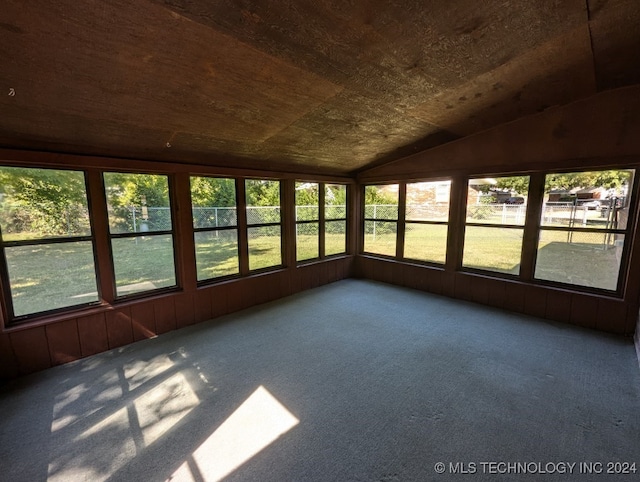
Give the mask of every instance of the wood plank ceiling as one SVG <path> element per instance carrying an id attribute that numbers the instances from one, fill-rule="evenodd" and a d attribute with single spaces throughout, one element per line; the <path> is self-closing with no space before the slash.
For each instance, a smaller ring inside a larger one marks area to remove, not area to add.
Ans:
<path id="1" fill-rule="evenodd" d="M 29 0 L 3 0 L 0 21 L 0 147 L 17 148 L 266 169 L 343 174 L 388 161 L 537 112 L 616 87 L 640 83 L 640 0 L 512 0 L 479 2 L 474 0 L 291 0 L 287 1 L 231 0 Z"/>

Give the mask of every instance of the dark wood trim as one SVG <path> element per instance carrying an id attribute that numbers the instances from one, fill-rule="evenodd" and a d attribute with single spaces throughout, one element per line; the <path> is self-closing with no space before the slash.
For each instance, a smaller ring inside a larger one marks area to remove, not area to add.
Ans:
<path id="1" fill-rule="evenodd" d="M 113 303 L 116 297 L 115 278 L 111 252 L 108 213 L 107 202 L 104 189 L 104 180 L 101 172 L 94 170 L 89 170 L 87 173 L 88 194 L 90 199 L 89 206 L 96 253 L 96 266 L 98 278 L 99 290 L 103 302 L 108 304 Z"/>
<path id="2" fill-rule="evenodd" d="M 447 251 L 445 265 L 446 271 L 457 271 L 462 265 L 463 248 L 464 242 L 468 180 L 466 177 L 453 177 L 451 181 L 449 221 L 449 225 L 447 237 Z"/>
<path id="3" fill-rule="evenodd" d="M 406 203 L 406 182 L 400 182 L 398 185 L 398 217 L 396 237 L 396 259 L 402 259 L 404 255 L 405 229 Z"/>
<path id="4" fill-rule="evenodd" d="M 362 228 L 363 224 L 364 205 L 363 198 L 363 186 L 359 185 L 347 186 L 347 189 L 347 251 L 348 254 L 354 255 L 362 251 L 364 241 Z"/>
<path id="5" fill-rule="evenodd" d="M 523 244 L 521 254 L 520 279 L 528 282 L 533 280 L 537 251 L 538 235 L 540 224 L 540 219 L 542 206 L 544 195 L 545 175 L 541 173 L 537 173 L 530 176 L 523 238 Z"/>
<path id="6" fill-rule="evenodd" d="M 629 207 L 630 214 L 627 227 L 629 239 L 625 239 L 625 249 L 621 261 L 621 270 L 627 270 L 622 273 L 623 286 L 621 286 L 621 291 L 627 300 L 630 293 L 633 298 L 629 300 L 637 305 L 640 301 L 640 165 L 635 172 L 631 194 L 631 203 Z M 636 309 L 635 318 L 637 320 L 638 314 Z"/>
<path id="7" fill-rule="evenodd" d="M 249 273 L 249 262 L 248 239 L 248 230 L 247 223 L 245 178 L 236 178 L 236 207 L 238 228 L 239 268 L 239 272 L 241 276 L 247 276 Z"/>
<path id="8" fill-rule="evenodd" d="M 530 175 L 537 173 L 561 173 L 583 171 L 636 168 L 640 161 L 639 156 L 610 156 L 608 157 L 578 158 L 568 158 L 565 162 L 551 161 L 547 162 L 543 161 L 527 163 L 518 163 L 517 167 L 494 164 L 490 165 L 478 164 L 481 168 L 474 166 L 466 168 L 439 167 L 431 168 L 424 168 L 416 164 L 414 169 L 400 174 L 374 174 L 364 170 L 355 179 L 358 184 L 380 184 L 397 183 L 403 181 L 412 182 L 427 181 L 443 179 L 451 179 L 455 177 L 473 177 L 510 176 Z"/>
<path id="9" fill-rule="evenodd" d="M 355 178 L 347 174 L 334 174 L 319 170 L 302 168 L 298 170 L 284 169 L 266 169 L 239 167 L 217 166 L 215 162 L 199 163 L 188 163 L 177 160 L 171 161 L 159 161 L 131 158 L 120 158 L 114 157 L 24 150 L 0 148 L 0 164 L 8 166 L 42 167 L 76 169 L 76 170 L 97 169 L 107 171 L 136 173 L 143 172 L 151 172 L 161 174 L 167 174 L 185 172 L 195 175 L 222 177 L 245 177 L 259 179 L 290 179 L 309 178 L 315 181 L 321 181 L 347 183 L 355 183 Z"/>
<path id="10" fill-rule="evenodd" d="M 286 267 L 296 267 L 296 241 L 295 202 L 295 180 L 291 179 L 286 179 L 280 182 L 281 218 L 281 230 L 282 236 L 281 240 L 282 250 L 282 264 Z"/>
<path id="11" fill-rule="evenodd" d="M 193 227 L 193 219 L 191 201 L 190 176 L 186 173 L 178 173 L 170 178 L 170 193 L 173 192 L 172 203 L 172 223 L 174 227 L 174 247 L 177 277 L 176 281 L 179 286 L 188 291 L 196 290 L 197 284 L 197 272 L 195 254 L 195 245 Z"/>
<path id="12" fill-rule="evenodd" d="M 325 221 L 325 204 L 326 186 L 324 182 L 320 182 L 322 183 L 318 183 L 318 213 L 319 217 L 318 220 L 319 224 L 318 249 L 319 259 L 325 259 L 325 245 L 326 247 L 325 238 L 325 228 L 326 230 Z"/>

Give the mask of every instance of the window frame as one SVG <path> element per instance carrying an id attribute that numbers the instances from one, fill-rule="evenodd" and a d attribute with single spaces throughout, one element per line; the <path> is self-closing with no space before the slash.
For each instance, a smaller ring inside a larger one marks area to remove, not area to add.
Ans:
<path id="1" fill-rule="evenodd" d="M 239 203 L 239 195 L 238 184 L 241 180 L 236 177 L 225 177 L 217 175 L 201 175 L 189 174 L 189 192 L 191 205 L 192 219 L 192 225 L 194 248 L 196 250 L 197 246 L 195 237 L 197 233 L 204 232 L 211 232 L 230 231 L 235 230 L 236 234 L 236 241 L 237 247 L 236 252 L 237 268 L 237 272 L 232 274 L 217 276 L 200 280 L 198 279 L 197 262 L 197 254 L 194 250 L 195 273 L 197 286 L 209 285 L 231 279 L 235 279 L 241 277 L 241 267 L 240 254 L 241 250 L 240 243 L 240 236 Z M 227 179 L 233 181 L 234 187 L 236 218 L 236 224 L 233 226 L 227 226 L 196 228 L 193 222 L 193 199 L 191 189 L 191 178 L 199 178 L 214 179 Z"/>
<path id="2" fill-rule="evenodd" d="M 631 182 L 628 191 L 628 204 L 629 213 L 635 213 L 637 208 L 640 194 L 640 168 L 636 166 L 617 167 L 589 167 L 577 169 L 550 169 L 536 174 L 540 177 L 541 192 L 536 214 L 536 233 L 533 251 L 531 282 L 538 285 L 564 289 L 572 291 L 608 296 L 623 297 L 628 274 L 632 240 L 636 225 L 635 215 L 628 218 L 626 228 L 620 229 L 587 228 L 578 226 L 567 227 L 559 226 L 543 226 L 541 220 L 544 204 L 545 191 L 544 187 L 546 176 L 553 174 L 564 174 L 618 170 L 632 170 Z M 564 282 L 539 278 L 535 276 L 538 258 L 538 247 L 542 235 L 544 231 L 551 232 L 580 233 L 609 234 L 622 234 L 624 239 L 617 277 L 616 286 L 614 290 Z"/>
<path id="3" fill-rule="evenodd" d="M 87 169 L 80 169 L 62 166 L 20 165 L 2 164 L 1 168 L 14 168 L 56 171 L 69 171 L 81 173 L 84 180 L 83 184 L 86 198 L 89 223 L 89 234 L 78 236 L 61 236 L 41 238 L 30 240 L 5 241 L 2 231 L 2 226 L 0 226 L 0 286 L 3 298 L 2 311 L 6 327 L 15 326 L 44 317 L 81 310 L 102 305 L 103 297 L 99 267 L 94 221 L 92 215 L 93 209 L 88 173 Z M 93 269 L 97 294 L 97 300 L 30 313 L 16 316 L 13 299 L 6 252 L 6 248 L 28 246 L 63 244 L 74 242 L 91 242 Z"/>
<path id="4" fill-rule="evenodd" d="M 283 180 L 279 178 L 257 177 L 243 177 L 236 179 L 242 182 L 242 193 L 243 197 L 242 202 L 243 220 L 238 219 L 239 225 L 241 221 L 244 226 L 244 235 L 242 239 L 246 240 L 246 246 L 238 248 L 246 253 L 246 273 L 244 273 L 241 264 L 241 275 L 246 276 L 281 269 L 286 267 L 285 231 L 284 214 L 285 212 L 283 204 L 284 197 Z M 249 208 L 255 206 L 249 206 L 246 187 L 248 181 L 262 181 L 277 182 L 279 187 L 279 222 L 259 223 L 253 224 L 249 222 L 247 214 Z M 279 225 L 280 231 L 280 263 L 275 265 L 251 269 L 251 255 L 249 247 L 249 230 L 253 228 L 271 227 Z M 236 189 L 236 196 L 240 196 L 240 190 Z"/>
<path id="5" fill-rule="evenodd" d="M 295 237 L 296 265 L 298 266 L 315 262 L 329 258 L 345 256 L 348 250 L 348 216 L 349 188 L 348 184 L 339 182 L 330 182 L 298 179 L 294 181 L 294 212 Z M 298 205 L 296 199 L 297 190 L 295 186 L 299 183 L 317 184 L 318 188 L 318 218 L 311 220 L 297 220 L 297 209 Z M 298 235 L 297 226 L 306 224 L 318 224 L 318 256 L 301 260 L 298 259 Z M 327 186 L 340 186 L 344 188 L 345 192 L 345 217 L 333 217 L 327 218 L 326 213 L 327 208 L 326 199 L 326 192 Z M 333 222 L 345 222 L 345 240 L 343 250 L 337 253 L 326 255 L 326 224 Z"/>
<path id="6" fill-rule="evenodd" d="M 362 201 L 361 211 L 362 219 L 360 224 L 361 232 L 360 252 L 365 255 L 379 257 L 387 259 L 396 259 L 402 258 L 399 254 L 400 247 L 402 244 L 404 232 L 403 224 L 404 216 L 405 199 L 404 194 L 404 186 L 407 182 L 374 182 L 363 184 L 361 189 Z M 383 186 L 398 186 L 398 194 L 397 215 L 395 219 L 374 218 L 366 216 L 366 188 L 372 186 L 380 187 Z M 396 238 L 395 245 L 395 253 L 392 255 L 372 252 L 366 250 L 366 222 L 375 222 L 394 223 Z"/>
<path id="7" fill-rule="evenodd" d="M 164 293 L 179 291 L 182 287 L 180 276 L 179 262 L 178 241 L 176 234 L 178 221 L 176 213 L 175 182 L 174 176 L 164 172 L 154 172 L 139 170 L 114 170 L 102 169 L 100 174 L 106 211 L 104 215 L 107 230 L 109 253 L 109 259 L 112 277 L 113 297 L 114 302 L 139 299 Z M 144 232 L 116 233 L 111 232 L 108 207 L 109 203 L 105 181 L 105 175 L 110 173 L 132 175 L 146 175 L 163 176 L 167 178 L 167 184 L 169 204 L 169 212 L 171 216 L 171 230 L 149 231 Z M 171 234 L 173 259 L 173 269 L 175 284 L 150 290 L 137 291 L 129 294 L 118 294 L 116 272 L 112 240 L 117 239 L 124 239 L 145 236 L 165 236 Z"/>
<path id="8" fill-rule="evenodd" d="M 349 220 L 348 218 L 350 197 L 350 188 L 348 184 L 337 182 L 322 182 L 320 190 L 320 238 L 321 254 L 320 259 L 323 259 L 344 256 L 348 253 L 349 239 Z M 326 201 L 326 189 L 328 185 L 341 186 L 345 189 L 345 216 L 341 218 L 328 218 L 326 215 L 326 210 L 327 206 Z M 345 228 L 345 242 L 343 251 L 326 255 L 326 223 L 338 221 L 344 222 Z"/>
<path id="9" fill-rule="evenodd" d="M 532 173 L 494 173 L 492 174 L 475 174 L 466 176 L 465 189 L 465 200 L 462 220 L 463 224 L 461 232 L 461 248 L 459 264 L 459 270 L 463 272 L 467 272 L 493 276 L 497 278 L 504 278 L 523 281 L 523 268 L 526 262 L 527 242 L 526 234 L 529 221 L 530 211 L 529 200 L 531 197 L 532 177 Z M 525 209 L 524 220 L 522 224 L 494 223 L 468 222 L 469 197 L 469 191 L 470 181 L 474 179 L 491 178 L 505 178 L 507 177 L 528 177 L 527 198 L 527 202 Z M 467 227 L 471 227 L 518 230 L 522 232 L 522 240 L 520 248 L 519 264 L 519 269 L 517 274 L 508 273 L 504 271 L 492 270 L 487 268 L 483 268 L 464 265 L 464 257 L 466 245 Z"/>
<path id="10" fill-rule="evenodd" d="M 401 184 L 400 189 L 403 189 L 405 193 L 404 198 L 404 221 L 402 225 L 403 232 L 402 237 L 403 242 L 402 249 L 402 260 L 413 264 L 415 263 L 439 268 L 443 268 L 446 264 L 447 257 L 449 256 L 449 240 L 452 215 L 451 208 L 452 208 L 453 186 L 454 180 L 450 177 L 444 178 L 432 178 L 406 181 Z M 407 189 L 410 184 L 431 183 L 435 184 L 449 182 L 449 188 L 447 221 L 419 220 L 411 220 L 407 218 Z M 405 253 L 406 251 L 406 243 L 407 225 L 411 224 L 424 225 L 438 225 L 447 227 L 447 233 L 445 241 L 445 260 L 441 263 L 434 261 L 430 261 L 407 257 Z"/>
<path id="11" fill-rule="evenodd" d="M 323 204 L 324 198 L 324 183 L 316 181 L 310 181 L 296 180 L 294 183 L 294 210 L 295 238 L 296 264 L 298 265 L 305 264 L 319 260 L 323 257 L 321 238 L 324 232 L 321 225 L 321 219 L 324 213 L 324 208 Z M 314 184 L 317 186 L 318 194 L 317 214 L 317 217 L 313 219 L 298 220 L 297 212 L 299 206 L 297 202 L 298 184 Z M 302 225 L 318 225 L 317 242 L 317 256 L 303 259 L 298 259 L 298 227 Z"/>

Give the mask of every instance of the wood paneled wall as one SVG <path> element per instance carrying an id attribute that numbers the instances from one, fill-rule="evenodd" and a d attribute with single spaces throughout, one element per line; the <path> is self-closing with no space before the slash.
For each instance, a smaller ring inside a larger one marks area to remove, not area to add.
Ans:
<path id="1" fill-rule="evenodd" d="M 103 311 L 0 334 L 0 379 L 16 377 L 65 363 L 201 322 L 274 300 L 352 276 L 353 272 L 353 256 L 344 256 L 290 268 L 255 275 L 183 292 L 128 302 Z"/>
<path id="2" fill-rule="evenodd" d="M 95 354 L 263 303 L 352 276 L 353 254 L 316 260 L 297 265 L 295 250 L 295 212 L 293 208 L 293 192 L 295 179 L 354 184 L 352 179 L 340 176 L 328 177 L 318 174 L 247 170 L 171 163 L 101 158 L 9 150 L 0 150 L 1 164 L 18 166 L 83 169 L 87 172 L 90 194 L 102 193 L 101 171 L 150 172 L 171 175 L 175 204 L 173 212 L 175 221 L 176 265 L 181 285 L 177 290 L 162 294 L 154 294 L 130 300 L 116 298 L 112 282 L 112 271 L 108 241 L 109 232 L 104 201 L 100 195 L 92 195 L 92 217 L 102 292 L 102 305 L 65 313 L 39 317 L 19 325 L 11 325 L 2 320 L 0 335 L 0 380 L 19 376 Z M 253 273 L 248 271 L 248 260 L 241 255 L 239 259 L 247 265 L 240 277 L 198 287 L 196 274 L 189 180 L 189 175 L 200 175 L 249 178 L 280 179 L 286 205 L 283 210 L 284 250 L 284 266 L 269 271 Z M 354 253 L 355 225 L 352 220 L 357 206 L 353 200 L 349 204 L 348 228 L 351 232 L 347 252 Z M 348 195 L 358 199 L 354 188 Z"/>
<path id="3" fill-rule="evenodd" d="M 454 262 L 440 268 L 361 255 L 329 259 L 297 267 L 290 262 L 295 256 L 289 246 L 289 267 L 204 287 L 196 287 L 194 272 L 189 275 L 183 291 L 123 303 L 73 316 L 60 317 L 0 334 L 0 379 L 29 373 L 124 345 L 344 278 L 356 276 L 399 285 L 540 317 L 623 335 L 632 335 L 636 328 L 640 290 L 640 247 L 636 224 L 630 254 L 627 280 L 622 299 L 460 271 Z M 612 165 L 638 168 L 640 160 L 640 138 L 637 134 L 640 123 L 640 85 L 599 94 L 589 99 L 523 119 L 359 174 L 361 182 L 421 179 L 446 176 L 462 178 L 470 174 L 493 174 L 561 169 L 606 167 Z M 208 168 L 164 163 L 147 163 L 145 169 L 178 174 L 183 177 L 197 169 L 200 174 L 239 176 L 274 176 L 291 181 L 299 175 L 258 171 L 240 173 L 232 168 L 219 169 L 213 174 Z M 77 168 L 86 167 L 132 170 L 131 161 L 111 159 L 106 167 L 104 159 L 51 155 L 45 159 L 52 166 Z M 358 252 L 358 233 L 361 222 L 361 191 L 352 188 L 349 212 L 349 253 Z M 1 151 L 5 159 L 44 166 L 41 154 L 22 151 Z M 183 250 L 182 268 L 194 271 L 190 250 Z M 450 250 L 461 250 L 462 236 L 450 236 Z M 320 181 L 335 179 L 315 176 L 302 176 Z M 452 220 L 452 226 L 463 222 Z"/>
<path id="4" fill-rule="evenodd" d="M 355 264 L 356 276 L 429 292 L 453 298 L 482 304 L 555 321 L 563 322 L 611 333 L 623 335 L 633 335 L 637 318 L 638 303 L 604 296 L 529 284 L 517 281 L 480 275 L 474 273 L 458 272 L 367 256 L 357 256 Z"/>
<path id="5" fill-rule="evenodd" d="M 640 169 L 640 85 L 603 92 L 575 103 L 555 108 L 392 162 L 360 172 L 357 179 L 363 183 L 407 181 L 449 177 L 466 186 L 466 179 L 472 175 L 493 176 L 561 170 L 586 170 L 613 167 Z M 449 244 L 447 264 L 441 268 L 359 255 L 356 260 L 356 275 L 362 277 L 409 287 L 540 317 L 623 335 L 632 335 L 636 329 L 640 292 L 640 244 L 638 240 L 638 212 L 630 214 L 635 223 L 630 249 L 629 263 L 626 267 L 626 283 L 620 298 L 588 293 L 532 283 L 533 266 L 522 266 L 523 275 L 520 281 L 460 271 L 464 235 L 459 227 L 464 225 L 464 193 L 459 192 L 452 197 Z M 529 229 L 529 233 L 537 233 L 537 229 Z"/>
<path id="6" fill-rule="evenodd" d="M 358 176 L 358 180 L 369 182 L 418 179 L 428 176 L 451 176 L 457 174 L 491 174 L 559 169 L 585 168 L 639 162 L 640 152 L 640 85 L 601 92 L 586 99 L 562 106 L 550 108 L 538 114 L 526 117 L 383 165 L 362 171 Z"/>

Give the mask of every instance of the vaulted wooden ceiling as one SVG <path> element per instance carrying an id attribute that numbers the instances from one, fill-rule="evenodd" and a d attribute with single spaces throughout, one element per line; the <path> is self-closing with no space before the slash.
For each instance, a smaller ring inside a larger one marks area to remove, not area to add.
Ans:
<path id="1" fill-rule="evenodd" d="M 250 0 L 2 0 L 0 22 L 0 146 L 51 151 L 267 169 L 347 173 L 387 161 L 605 90 L 640 82 L 640 0 L 485 0 L 290 0 L 286 1 Z"/>

